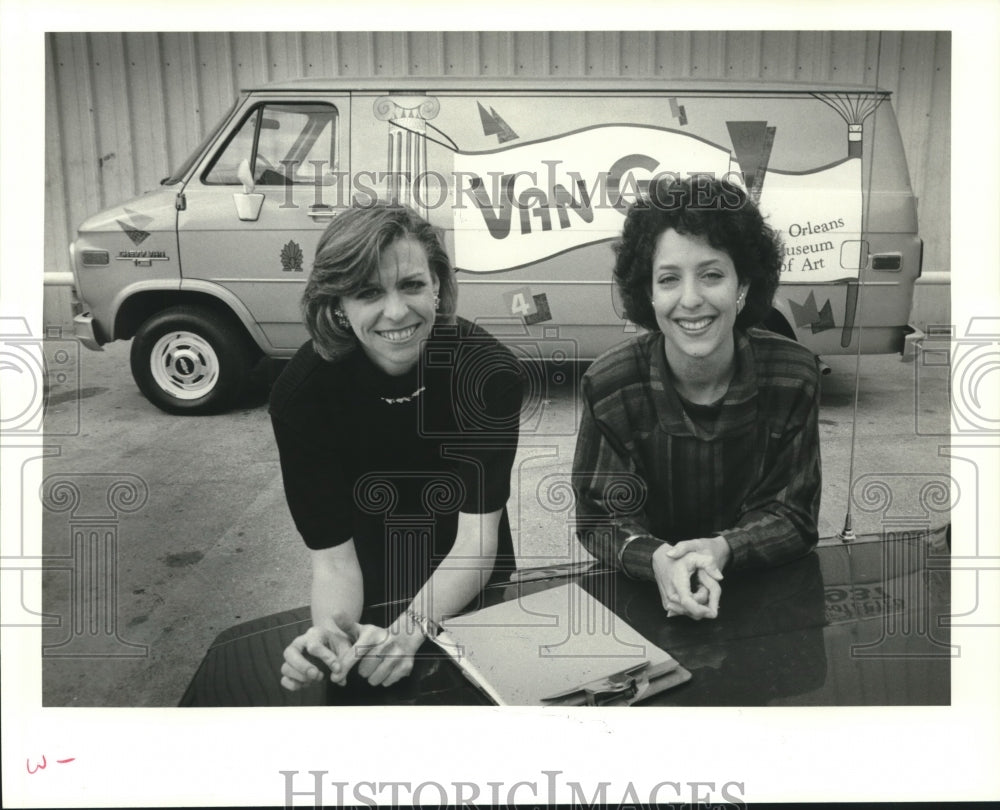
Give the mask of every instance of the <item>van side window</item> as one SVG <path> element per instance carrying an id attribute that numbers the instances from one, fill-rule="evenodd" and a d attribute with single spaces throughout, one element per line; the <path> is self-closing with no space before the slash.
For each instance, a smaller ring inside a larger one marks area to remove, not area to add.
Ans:
<path id="1" fill-rule="evenodd" d="M 338 115 L 336 108 L 328 104 L 267 104 L 256 107 L 231 136 L 213 160 L 203 177 L 203 183 L 211 185 L 239 185 L 237 170 L 242 160 L 249 160 L 255 184 L 264 186 L 298 184 L 308 185 L 333 183 L 337 164 L 338 141 L 337 136 Z"/>

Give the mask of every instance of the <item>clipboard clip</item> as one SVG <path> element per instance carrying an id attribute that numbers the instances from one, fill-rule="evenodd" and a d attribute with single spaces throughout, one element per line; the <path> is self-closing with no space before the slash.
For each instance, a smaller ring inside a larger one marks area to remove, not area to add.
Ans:
<path id="1" fill-rule="evenodd" d="M 565 577 L 570 577 L 587 572 L 596 565 L 595 559 L 540 568 L 518 569 L 511 573 L 509 577 L 509 583 L 523 583 Z"/>
<path id="2" fill-rule="evenodd" d="M 586 706 L 626 706 L 642 698 L 649 686 L 650 678 L 655 677 L 669 670 L 669 663 L 653 668 L 647 660 L 639 664 L 579 686 L 542 698 L 543 705 Z"/>

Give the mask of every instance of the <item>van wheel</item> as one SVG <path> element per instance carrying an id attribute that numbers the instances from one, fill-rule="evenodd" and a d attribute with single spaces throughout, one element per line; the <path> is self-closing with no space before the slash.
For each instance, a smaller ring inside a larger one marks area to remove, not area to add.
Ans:
<path id="1" fill-rule="evenodd" d="M 141 325 L 132 342 L 130 357 L 131 370 L 137 386 L 147 399 L 166 413 L 186 415 L 203 415 L 221 412 L 233 406 L 241 393 L 258 352 L 238 325 L 225 316 L 203 307 L 189 306 L 176 306 L 158 313 Z"/>

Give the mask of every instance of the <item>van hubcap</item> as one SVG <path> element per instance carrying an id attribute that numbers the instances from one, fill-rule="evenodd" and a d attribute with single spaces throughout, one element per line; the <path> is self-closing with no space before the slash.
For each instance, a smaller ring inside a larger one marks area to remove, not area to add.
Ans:
<path id="1" fill-rule="evenodd" d="M 205 396 L 213 390 L 218 381 L 220 364 L 216 352 L 208 342 L 196 334 L 183 331 L 175 331 L 162 336 L 154 345 L 150 358 L 152 376 L 159 387 L 167 393 L 179 399 L 190 400 Z"/>

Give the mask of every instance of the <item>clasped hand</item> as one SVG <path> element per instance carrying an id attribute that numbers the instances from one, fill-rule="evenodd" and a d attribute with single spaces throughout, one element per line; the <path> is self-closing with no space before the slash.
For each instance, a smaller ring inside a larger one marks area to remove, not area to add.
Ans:
<path id="1" fill-rule="evenodd" d="M 424 640 L 419 630 L 396 621 L 389 629 L 336 617 L 336 629 L 314 626 L 292 641 L 284 652 L 281 686 L 293 692 L 324 679 L 324 673 L 305 656 L 310 656 L 329 667 L 331 681 L 341 686 L 345 684 L 349 672 L 357 664 L 359 674 L 372 685 L 389 686 L 410 674 L 413 666 L 413 656 Z"/>
<path id="2" fill-rule="evenodd" d="M 654 575 L 667 616 L 684 615 L 696 620 L 717 617 L 721 595 L 722 569 L 728 559 L 729 547 L 724 538 L 715 537 L 677 542 L 675 546 L 664 545 L 655 552 L 652 559 Z"/>

